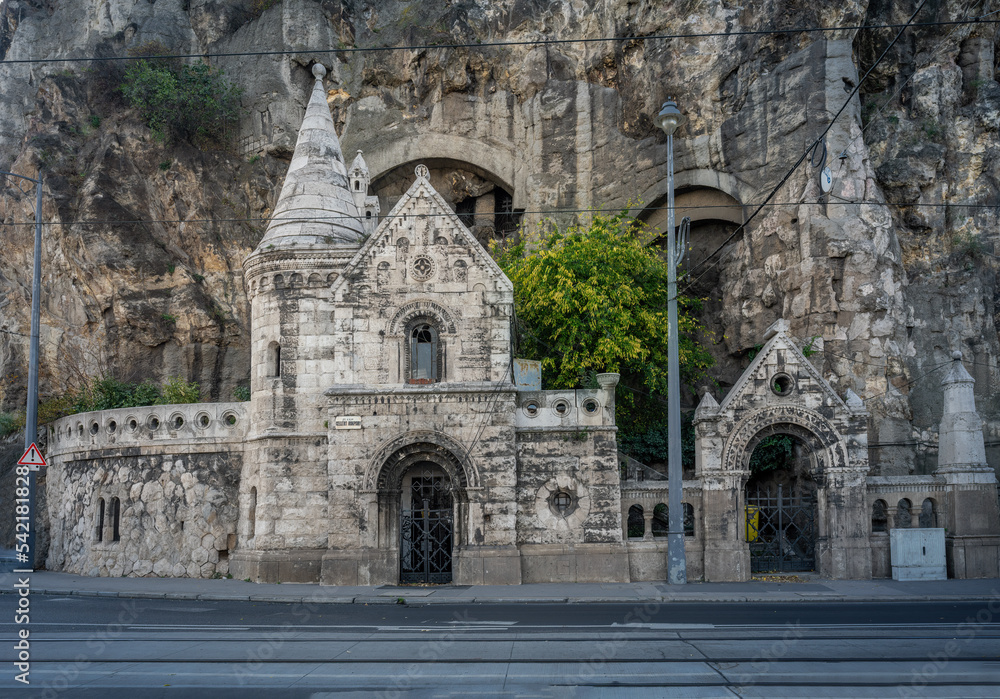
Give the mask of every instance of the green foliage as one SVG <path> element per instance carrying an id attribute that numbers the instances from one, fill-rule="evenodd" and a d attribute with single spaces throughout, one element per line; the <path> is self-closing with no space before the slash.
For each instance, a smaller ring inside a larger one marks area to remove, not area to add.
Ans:
<path id="1" fill-rule="evenodd" d="M 619 428 L 618 443 L 619 449 L 639 461 L 648 464 L 667 461 L 668 445 L 667 406 L 664 401 L 640 397 L 636 402 L 636 409 L 626 413 L 620 410 L 615 411 Z M 682 469 L 693 469 L 695 464 L 695 433 L 693 423 L 693 411 L 681 414 L 681 445 Z"/>
<path id="2" fill-rule="evenodd" d="M 169 324 L 175 324 L 177 320 L 177 317 L 171 314 L 167 313 L 162 313 L 160 319 Z"/>
<path id="3" fill-rule="evenodd" d="M 498 263 L 514 284 L 516 308 L 522 331 L 520 356 L 542 361 L 545 388 L 570 388 L 591 383 L 596 372 L 618 372 L 622 376 L 616 399 L 616 417 L 623 451 L 643 460 L 663 460 L 666 456 L 664 395 L 667 389 L 667 264 L 644 241 L 649 237 L 642 224 L 622 213 L 613 216 L 596 214 L 590 227 L 574 226 L 541 240 L 524 241 L 503 250 L 493 249 Z M 678 297 L 681 380 L 689 383 L 704 377 L 714 361 L 711 356 L 696 339 L 704 332 L 693 315 L 701 308 L 698 299 Z"/>
<path id="4" fill-rule="evenodd" d="M 90 125 L 94 128 L 99 128 L 101 123 L 101 119 L 99 115 L 93 113 L 89 118 Z"/>
<path id="5" fill-rule="evenodd" d="M 73 412 L 84 412 L 117 408 L 147 406 L 162 402 L 162 395 L 160 387 L 150 381 L 139 383 L 121 381 L 109 376 L 94 379 L 79 390 Z"/>
<path id="6" fill-rule="evenodd" d="M 17 413 L 7 412 L 0 412 L 0 438 L 4 438 L 22 428 L 24 424 L 24 416 Z"/>
<path id="7" fill-rule="evenodd" d="M 251 391 L 249 385 L 240 385 L 233 389 L 233 396 L 235 400 L 243 402 L 249 401 L 251 398 Z"/>
<path id="8" fill-rule="evenodd" d="M 162 390 L 162 403 L 171 404 L 195 403 L 200 401 L 200 385 L 196 382 L 188 382 L 179 377 L 173 377 L 164 382 Z"/>
<path id="9" fill-rule="evenodd" d="M 930 139 L 934 140 L 943 134 L 943 130 L 940 124 L 932 118 L 926 118 L 921 123 L 921 127 L 925 135 Z"/>
<path id="10" fill-rule="evenodd" d="M 807 344 L 803 346 L 802 351 L 803 356 L 807 358 L 811 357 L 819 351 L 814 348 L 814 342 L 819 338 L 819 334 L 814 336 L 812 336 Z"/>
<path id="11" fill-rule="evenodd" d="M 791 467 L 793 455 L 793 439 L 787 435 L 772 435 L 761 440 L 751 455 L 749 462 L 749 469 L 752 474 Z"/>
<path id="12" fill-rule="evenodd" d="M 216 146 L 225 145 L 230 132 L 237 122 L 241 113 L 240 98 L 242 90 L 225 79 L 223 72 L 204 64 L 184 65 L 172 60 L 155 58 L 140 58 L 129 65 L 122 79 L 120 90 L 128 104 L 139 111 L 156 138 L 163 140 L 170 138 L 186 139 L 200 146 Z M 158 44 L 146 44 L 134 50 L 133 55 L 148 56 L 166 54 L 166 48 Z"/>
<path id="13" fill-rule="evenodd" d="M 168 171 L 172 165 L 172 161 L 168 159 L 163 161 L 159 165 L 159 169 L 162 171 Z"/>

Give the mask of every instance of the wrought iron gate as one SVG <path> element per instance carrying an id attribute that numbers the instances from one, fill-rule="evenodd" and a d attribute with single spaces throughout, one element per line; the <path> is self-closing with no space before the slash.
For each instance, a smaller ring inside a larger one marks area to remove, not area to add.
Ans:
<path id="1" fill-rule="evenodd" d="M 453 514 L 451 509 L 443 510 L 419 509 L 421 510 L 403 510 L 401 517 L 401 583 L 447 583 L 452 581 L 452 548 Z"/>
<path id="2" fill-rule="evenodd" d="M 452 578 L 453 518 L 453 501 L 449 479 L 426 469 L 420 474 L 412 477 L 407 498 L 412 509 L 401 509 L 400 534 L 400 578 L 402 583 L 450 583 Z"/>
<path id="3" fill-rule="evenodd" d="M 815 532 L 816 500 L 814 495 L 799 496 L 784 491 L 782 485 L 778 485 L 775 493 L 770 488 L 748 491 L 746 498 L 746 538 L 749 543 L 752 573 L 806 571 L 815 570 Z"/>

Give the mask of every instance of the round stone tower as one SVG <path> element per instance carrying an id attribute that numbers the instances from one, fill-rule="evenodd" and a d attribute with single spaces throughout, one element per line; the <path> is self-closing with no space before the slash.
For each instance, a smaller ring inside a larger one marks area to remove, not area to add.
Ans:
<path id="1" fill-rule="evenodd" d="M 319 581 L 321 554 L 326 550 L 329 518 L 324 388 L 328 389 L 336 350 L 330 286 L 364 241 L 365 228 L 349 184 L 344 158 L 323 88 L 324 66 L 313 66 L 315 81 L 283 187 L 263 239 L 242 264 L 251 305 L 251 419 L 241 476 L 239 541 L 230 566 L 235 577 L 266 581 Z"/>

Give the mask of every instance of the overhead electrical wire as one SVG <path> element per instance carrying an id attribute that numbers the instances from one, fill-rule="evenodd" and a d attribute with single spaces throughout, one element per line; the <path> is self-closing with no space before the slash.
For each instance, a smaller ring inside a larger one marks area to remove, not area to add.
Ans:
<path id="1" fill-rule="evenodd" d="M 560 39 L 529 39 L 514 41 L 484 41 L 453 43 L 435 43 L 394 46 L 311 48 L 259 51 L 210 52 L 183 54 L 169 54 L 142 56 L 94 56 L 78 57 L 9 59 L 0 61 L 0 65 L 9 64 L 33 64 L 174 59 L 218 58 L 254 56 L 273 56 L 315 54 L 360 53 L 471 48 L 500 48 L 522 46 L 540 46 L 585 43 L 629 42 L 659 40 L 674 40 L 729 37 L 764 36 L 787 34 L 841 32 L 905 28 L 936 27 L 981 23 L 988 24 L 999 24 L 1000 19 L 987 19 L 991 14 L 979 18 L 959 20 L 948 20 L 918 23 L 892 23 L 873 25 L 864 24 L 830 27 L 811 26 L 776 29 L 746 30 L 639 35 L 616 37 L 583 37 Z"/>
<path id="2" fill-rule="evenodd" d="M 163 219 L 103 219 L 56 221 L 43 221 L 42 226 L 111 225 L 245 223 L 291 222 L 320 223 L 349 219 L 357 220 L 361 217 L 345 214 L 316 217 L 275 217 Z M 997 204 L 928 203 L 898 203 L 864 200 L 856 201 L 844 200 L 836 203 L 845 206 L 878 206 L 934 208 L 999 209 Z M 521 210 L 510 212 L 492 212 L 488 215 L 476 214 L 474 218 L 490 218 L 513 214 L 518 215 L 553 215 L 586 213 L 591 214 L 610 213 L 585 208 L 569 209 Z M 831 203 L 827 201 L 800 201 L 796 202 L 769 202 L 760 206 L 769 207 L 797 207 L 807 205 L 822 205 Z M 0 221 L 0 226 L 34 226 L 35 222 L 31 220 Z M 461 218 L 472 215 L 452 213 L 418 215 L 425 219 L 457 216 Z M 703 209 L 728 208 L 718 205 L 674 207 L 688 211 Z M 647 207 L 643 211 L 664 211 L 669 207 Z M 394 217 L 380 217 L 380 222 Z"/>

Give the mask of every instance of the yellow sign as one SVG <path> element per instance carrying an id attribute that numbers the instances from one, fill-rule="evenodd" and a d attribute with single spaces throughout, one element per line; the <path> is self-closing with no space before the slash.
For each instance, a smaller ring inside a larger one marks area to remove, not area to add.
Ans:
<path id="1" fill-rule="evenodd" d="M 746 506 L 746 541 L 751 542 L 757 541 L 759 533 L 759 508 L 754 506 Z"/>

